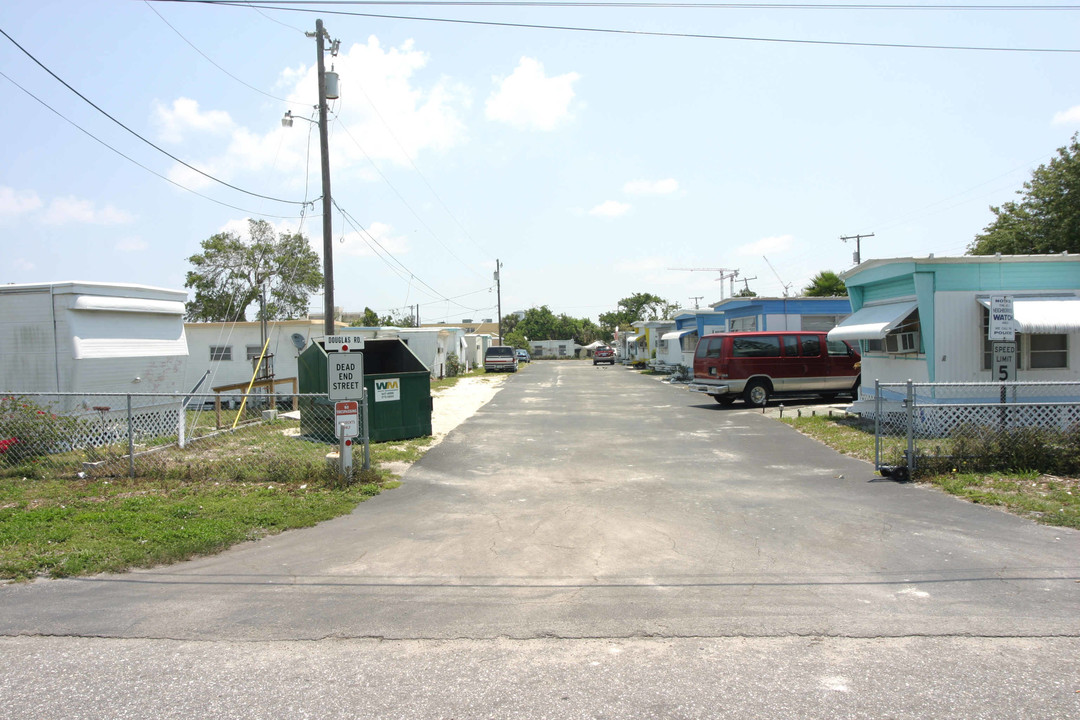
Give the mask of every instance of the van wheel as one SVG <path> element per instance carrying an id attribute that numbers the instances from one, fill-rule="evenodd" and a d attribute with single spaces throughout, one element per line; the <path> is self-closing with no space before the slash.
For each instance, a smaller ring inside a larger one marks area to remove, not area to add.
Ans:
<path id="1" fill-rule="evenodd" d="M 723 406 L 728 406 L 734 403 L 737 398 L 733 395 L 728 394 L 726 395 L 714 395 L 713 397 L 716 402 Z"/>
<path id="2" fill-rule="evenodd" d="M 770 393 L 769 385 L 764 380 L 753 380 L 746 385 L 743 395 L 746 404 L 755 407 L 764 407 L 767 403 Z"/>

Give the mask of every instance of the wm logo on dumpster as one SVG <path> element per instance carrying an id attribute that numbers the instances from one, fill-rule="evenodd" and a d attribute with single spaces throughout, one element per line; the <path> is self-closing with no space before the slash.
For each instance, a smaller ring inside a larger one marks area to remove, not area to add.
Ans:
<path id="1" fill-rule="evenodd" d="M 374 380 L 375 396 L 375 402 L 395 401 L 400 399 L 400 378 Z"/>

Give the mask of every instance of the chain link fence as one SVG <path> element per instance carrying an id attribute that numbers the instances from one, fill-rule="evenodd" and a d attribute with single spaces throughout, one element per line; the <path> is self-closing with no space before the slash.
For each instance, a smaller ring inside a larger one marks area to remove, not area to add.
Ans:
<path id="1" fill-rule="evenodd" d="M 144 394 L 0 393 L 0 476 L 65 479 L 125 476 L 154 476 L 168 479 L 237 481 L 309 478 L 316 482 L 339 470 L 329 462 L 328 454 L 338 450 L 335 422 L 335 405 L 323 394 L 222 393 L 177 395 Z"/>
<path id="2" fill-rule="evenodd" d="M 1034 470 L 1051 474 L 1074 475 L 1080 472 L 1080 382 L 940 383 L 874 383 L 875 465 L 883 474 L 905 479 L 921 474 L 954 471 Z"/>

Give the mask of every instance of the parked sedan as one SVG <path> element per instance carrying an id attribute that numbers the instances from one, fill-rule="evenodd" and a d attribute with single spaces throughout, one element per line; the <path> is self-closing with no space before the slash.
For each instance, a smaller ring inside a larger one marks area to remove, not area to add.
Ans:
<path id="1" fill-rule="evenodd" d="M 615 361 L 615 357 L 614 350 L 609 347 L 599 347 L 594 351 L 593 360 L 594 366 L 601 363 L 606 363 L 614 365 Z"/>
<path id="2" fill-rule="evenodd" d="M 531 360 L 529 353 L 524 349 L 516 349 L 516 356 L 520 364 L 521 363 L 529 363 Z"/>

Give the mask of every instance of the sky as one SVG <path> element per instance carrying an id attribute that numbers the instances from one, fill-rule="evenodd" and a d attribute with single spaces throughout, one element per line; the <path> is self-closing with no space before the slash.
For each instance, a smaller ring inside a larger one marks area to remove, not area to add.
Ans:
<path id="1" fill-rule="evenodd" d="M 861 234 L 862 259 L 960 255 L 1006 201 L 1080 129 L 1080 5 L 1011 5 L 1009 9 L 794 7 L 629 7 L 507 3 L 221 4 L 127 0 L 0 2 L 0 112 L 0 283 L 80 281 L 137 283 L 181 290 L 199 244 L 218 232 L 245 232 L 248 218 L 265 219 L 281 231 L 302 232 L 321 256 L 323 241 L 318 131 L 311 122 L 317 101 L 315 25 L 319 18 L 341 49 L 325 62 L 340 76 L 340 98 L 330 104 L 331 195 L 339 208 L 332 215 L 335 304 L 349 311 L 401 312 L 418 303 L 423 323 L 496 317 L 495 264 L 501 262 L 502 313 L 546 305 L 555 312 L 595 319 L 635 292 L 651 292 L 683 307 L 705 306 L 731 294 L 715 268 L 738 272 L 735 285 L 768 296 L 796 295 L 818 271 L 851 269 L 856 243 L 839 238 Z M 1024 48 L 1030 51 L 943 49 L 939 47 Z M 280 121 L 286 110 L 299 118 L 287 129 Z"/>

